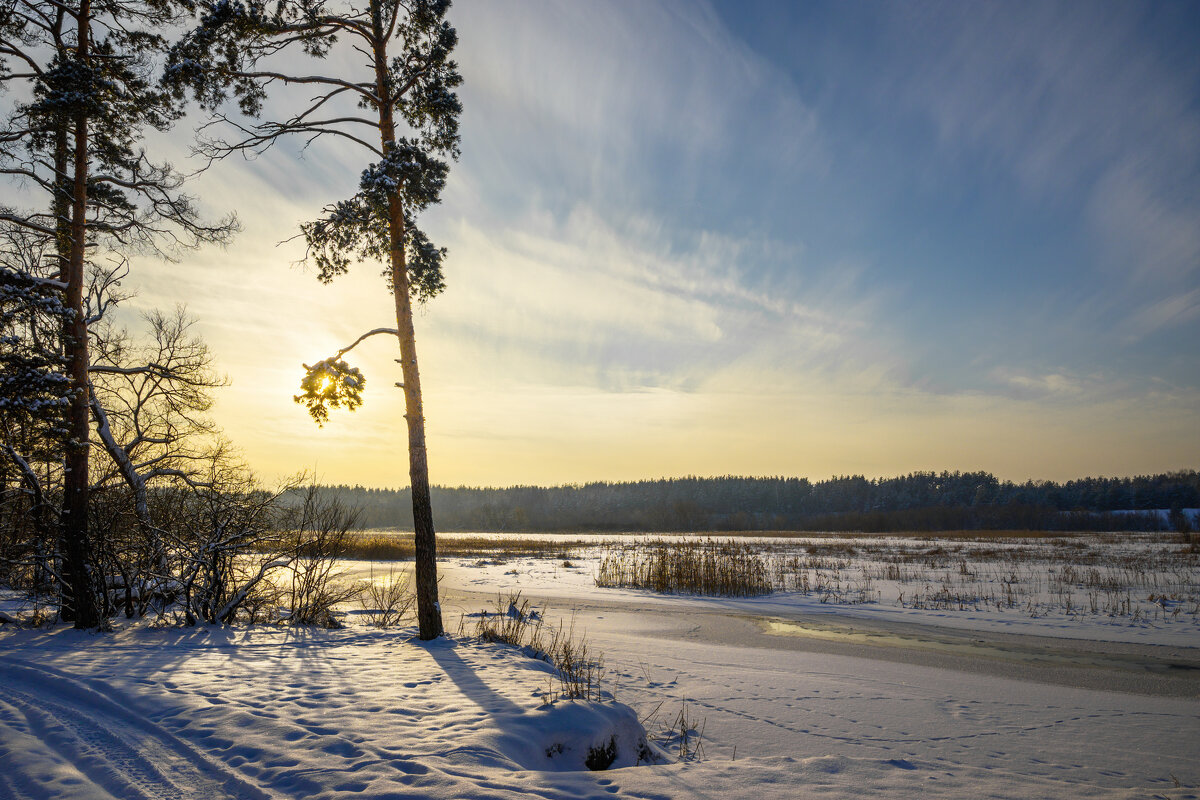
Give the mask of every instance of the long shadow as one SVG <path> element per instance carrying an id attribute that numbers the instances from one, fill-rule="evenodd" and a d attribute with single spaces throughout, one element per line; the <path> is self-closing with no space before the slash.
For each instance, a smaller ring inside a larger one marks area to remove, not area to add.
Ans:
<path id="1" fill-rule="evenodd" d="M 525 710 L 487 685 L 476 673 L 474 668 L 463 660 L 456 652 L 457 643 L 449 639 L 439 638 L 422 644 L 431 657 L 465 696 L 469 698 L 490 714 L 522 714 Z"/>

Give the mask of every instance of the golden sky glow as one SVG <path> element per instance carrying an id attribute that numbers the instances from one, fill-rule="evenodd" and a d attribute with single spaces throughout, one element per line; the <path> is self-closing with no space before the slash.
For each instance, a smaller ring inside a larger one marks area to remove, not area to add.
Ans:
<path id="1" fill-rule="evenodd" d="M 989 76 L 1033 63 L 1048 70 L 1043 106 L 1082 96 L 1074 80 L 1102 82 L 1110 64 L 1088 49 L 1071 73 L 1018 48 L 996 51 L 971 44 L 998 38 L 968 14 L 944 17 L 946 53 L 924 46 L 890 10 L 879 26 L 906 68 L 870 63 L 878 44 L 847 37 L 847 52 L 863 49 L 863 65 L 833 64 L 817 49 L 774 50 L 760 28 L 739 28 L 720 5 L 457 3 L 451 15 L 461 36 L 465 139 L 443 203 L 422 226 L 449 251 L 446 293 L 419 312 L 416 323 L 427 413 L 431 480 L 446 485 L 550 484 L 694 474 L 889 475 L 915 470 L 984 469 L 1014 480 L 1196 468 L 1200 451 L 1199 246 L 1196 204 L 1154 160 L 1161 150 L 1187 176 L 1199 164 L 1197 137 L 1164 136 L 1197 128 L 1186 109 L 1126 131 L 1090 105 L 1035 117 L 1037 102 L 988 85 Z M 219 392 L 215 417 L 261 477 L 272 479 L 307 469 L 324 482 L 388 486 L 407 484 L 406 439 L 395 347 L 378 336 L 346 357 L 367 375 L 363 407 L 334 413 L 321 430 L 295 402 L 303 364 L 331 355 L 366 330 L 395 322 L 378 266 L 365 264 L 326 287 L 294 264 L 302 251 L 289 237 L 324 204 L 350 195 L 364 163 L 357 153 L 317 144 L 302 158 L 282 146 L 254 161 L 219 163 L 192 188 L 215 213 L 236 208 L 246 229 L 229 249 L 188 254 L 179 265 L 138 260 L 125 314 L 185 301 L 232 385 Z M 1195 88 L 1158 64 L 1152 40 L 1136 51 L 1125 83 L 1104 85 L 1132 105 L 1153 94 L 1156 109 L 1184 109 Z M 992 91 L 1003 114 L 986 120 L 973 112 L 974 91 Z M 1028 48 L 1084 47 L 1088 37 L 1063 42 L 1033 36 Z M 1094 144 L 1073 126 L 1086 122 L 1109 137 Z M 186 124 L 164 146 L 185 152 Z M 1102 42 L 1121 33 L 1101 28 L 1082 31 Z M 959 86 L 944 75 L 982 75 Z"/>

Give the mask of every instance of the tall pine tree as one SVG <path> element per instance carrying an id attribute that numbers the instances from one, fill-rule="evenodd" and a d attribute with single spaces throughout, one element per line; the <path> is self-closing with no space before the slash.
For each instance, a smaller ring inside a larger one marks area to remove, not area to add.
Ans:
<path id="1" fill-rule="evenodd" d="M 167 77 L 181 93 L 189 89 L 231 129 L 231 136 L 210 138 L 204 147 L 212 158 L 265 149 L 281 137 L 297 135 L 307 141 L 329 136 L 360 147 L 372 162 L 363 170 L 356 195 L 324 209 L 323 217 L 301 227 L 308 251 L 324 283 L 345 272 L 353 260 L 382 261 L 386 283 L 393 296 L 396 327 L 371 330 L 334 356 L 309 367 L 296 401 L 305 403 L 318 423 L 325 421 L 330 407 L 356 407 L 361 401 L 364 377 L 341 358 L 363 340 L 377 334 L 397 337 L 405 400 L 416 556 L 416 584 L 420 637 L 427 640 L 442 633 L 436 574 L 436 542 L 430 498 L 423 404 L 413 321 L 413 303 L 436 295 L 443 287 L 441 266 L 446 250 L 434 246 L 416 224 L 418 214 L 439 200 L 449 170 L 446 160 L 458 157 L 460 103 L 454 89 L 462 81 L 451 56 L 458 35 L 445 19 L 449 0 L 366 0 L 365 5 L 309 0 L 232 2 L 206 0 L 198 27 L 173 51 Z M 294 114 L 278 119 L 261 119 L 268 88 L 298 89 Z M 345 72 L 309 73 L 305 61 L 321 61 L 343 43 L 348 46 Z M 232 97 L 246 120 L 221 111 Z"/>

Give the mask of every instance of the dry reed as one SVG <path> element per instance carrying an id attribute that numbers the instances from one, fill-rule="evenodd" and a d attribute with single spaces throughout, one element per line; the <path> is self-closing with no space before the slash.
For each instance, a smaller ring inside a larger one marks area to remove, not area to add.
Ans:
<path id="1" fill-rule="evenodd" d="M 679 592 L 725 596 L 752 596 L 770 593 L 773 589 L 768 577 L 768 564 L 760 549 L 749 544 L 708 538 L 701 540 L 674 540 L 659 538 L 611 548 L 602 556 L 596 578 L 596 585 L 604 587 L 643 588 L 663 593 Z"/>

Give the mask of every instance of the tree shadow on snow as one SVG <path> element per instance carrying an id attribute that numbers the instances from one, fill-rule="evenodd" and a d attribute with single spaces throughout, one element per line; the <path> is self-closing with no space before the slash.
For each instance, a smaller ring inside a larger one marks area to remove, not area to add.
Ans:
<path id="1" fill-rule="evenodd" d="M 447 676 L 463 694 L 489 713 L 496 716 L 524 714 L 525 710 L 487 685 L 477 673 L 474 667 L 466 662 L 456 651 L 457 642 L 447 638 L 440 638 L 427 642 L 421 643 L 434 661 L 440 666 Z"/>

